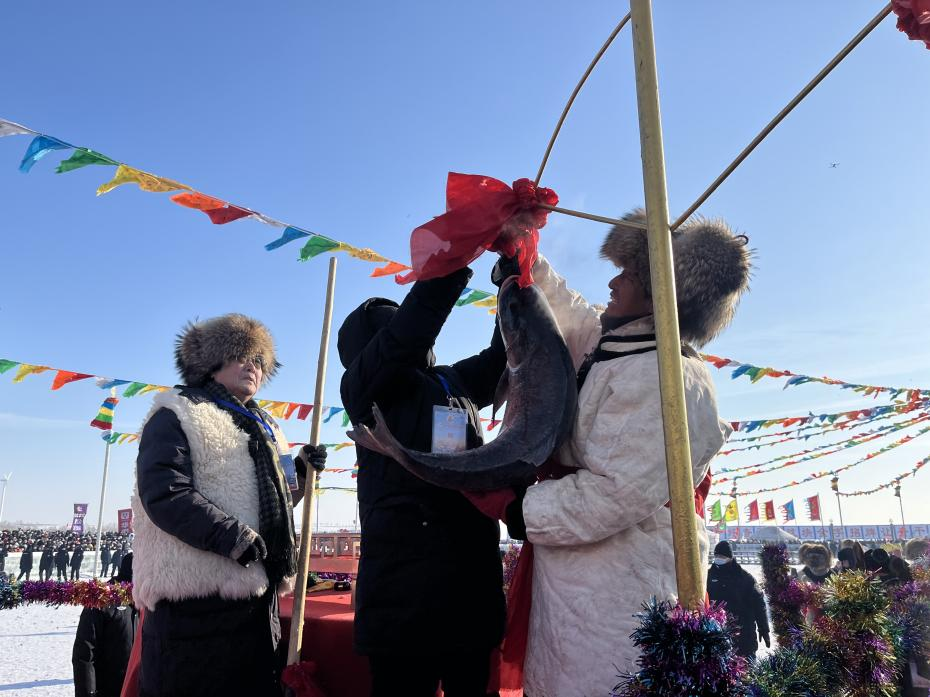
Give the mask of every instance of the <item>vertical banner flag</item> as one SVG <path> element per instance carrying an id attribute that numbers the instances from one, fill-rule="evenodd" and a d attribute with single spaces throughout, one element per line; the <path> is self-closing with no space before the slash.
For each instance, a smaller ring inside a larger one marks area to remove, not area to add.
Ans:
<path id="1" fill-rule="evenodd" d="M 738 508 L 736 498 L 727 505 L 725 513 L 725 521 L 729 522 L 738 520 Z"/>
<path id="2" fill-rule="evenodd" d="M 794 502 L 795 501 L 791 500 L 780 507 L 786 523 L 787 522 L 796 519 L 794 506 Z"/>
<path id="3" fill-rule="evenodd" d="M 758 500 L 754 500 L 749 504 L 748 509 L 748 522 L 758 521 L 760 517 L 759 510 L 759 505 Z"/>
<path id="4" fill-rule="evenodd" d="M 71 531 L 80 535 L 84 534 L 84 516 L 73 517 L 73 519 L 71 527 Z"/>
<path id="5" fill-rule="evenodd" d="M 87 513 L 89 504 L 83 503 L 75 503 L 73 506 L 73 515 L 76 517 L 84 517 Z"/>
<path id="6" fill-rule="evenodd" d="M 118 532 L 122 534 L 133 533 L 133 514 L 132 509 L 120 509 L 118 512 Z"/>
<path id="7" fill-rule="evenodd" d="M 96 417 L 89 423 L 92 427 L 107 431 L 112 430 L 114 411 L 115 407 L 119 400 L 114 397 L 109 397 L 104 400 Z"/>
<path id="8" fill-rule="evenodd" d="M 765 520 L 774 520 L 776 517 L 774 503 L 773 499 L 765 502 L 764 506 Z"/>
<path id="9" fill-rule="evenodd" d="M 806 500 L 808 510 L 808 514 L 811 521 L 821 521 L 819 494 L 816 495 L 808 498 Z"/>
<path id="10" fill-rule="evenodd" d="M 710 521 L 723 521 L 723 514 L 722 510 L 721 501 L 717 500 L 710 508 Z"/>

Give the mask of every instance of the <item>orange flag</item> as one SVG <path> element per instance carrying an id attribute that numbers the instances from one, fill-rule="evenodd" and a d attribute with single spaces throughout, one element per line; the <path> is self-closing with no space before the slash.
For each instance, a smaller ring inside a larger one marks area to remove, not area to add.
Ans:
<path id="1" fill-rule="evenodd" d="M 94 376 L 87 374 L 83 374 L 59 369 L 53 381 L 51 389 L 56 390 L 71 382 L 86 379 Z"/>
<path id="2" fill-rule="evenodd" d="M 377 268 L 369 276 L 375 278 L 393 275 L 412 268 L 400 263 L 391 261 L 385 265 Z"/>

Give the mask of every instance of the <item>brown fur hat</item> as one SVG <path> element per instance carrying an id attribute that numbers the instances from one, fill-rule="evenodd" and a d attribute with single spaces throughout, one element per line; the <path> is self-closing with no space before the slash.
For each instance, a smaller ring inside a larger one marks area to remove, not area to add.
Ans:
<path id="1" fill-rule="evenodd" d="M 813 542 L 801 544 L 798 553 L 799 562 L 811 568 L 828 568 L 832 566 L 833 560 L 832 554 L 829 548 L 824 544 Z"/>
<path id="2" fill-rule="evenodd" d="M 686 222 L 672 234 L 679 327 L 682 340 L 698 346 L 704 345 L 725 329 L 732 320 L 740 296 L 748 287 L 750 277 L 752 252 L 747 248 L 748 239 L 743 235 L 735 235 L 723 220 L 696 218 Z M 646 231 L 637 227 L 617 224 L 608 234 L 601 248 L 601 256 L 635 275 L 648 294 L 652 292 Z M 641 209 L 637 209 L 623 219 L 645 224 L 645 212 Z"/>
<path id="3" fill-rule="evenodd" d="M 263 360 L 263 384 L 273 377 L 280 365 L 276 360 L 274 342 L 269 330 L 259 321 L 241 314 L 232 313 L 198 322 L 188 323 L 177 337 L 175 351 L 176 366 L 183 382 L 189 386 L 200 386 L 229 360 L 261 356 Z"/>

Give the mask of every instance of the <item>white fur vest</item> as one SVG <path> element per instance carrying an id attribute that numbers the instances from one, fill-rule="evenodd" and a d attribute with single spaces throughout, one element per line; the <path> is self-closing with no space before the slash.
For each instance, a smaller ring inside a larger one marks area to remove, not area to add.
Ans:
<path id="1" fill-rule="evenodd" d="M 133 595 L 136 605 L 152 610 L 159 600 L 176 600 L 217 595 L 227 599 L 242 599 L 263 594 L 269 585 L 263 565 L 255 562 L 246 568 L 229 558 L 193 547 L 157 527 L 149 518 L 140 501 L 136 484 L 132 503 L 135 530 Z M 230 415 L 211 402 L 193 403 L 173 389 L 156 396 L 147 420 L 159 409 L 166 408 L 174 412 L 189 443 L 194 485 L 201 494 L 225 512 L 255 530 L 259 530 L 259 497 L 254 463 L 249 454 L 248 435 L 236 427 Z M 285 435 L 273 424 L 279 442 L 286 442 Z"/>

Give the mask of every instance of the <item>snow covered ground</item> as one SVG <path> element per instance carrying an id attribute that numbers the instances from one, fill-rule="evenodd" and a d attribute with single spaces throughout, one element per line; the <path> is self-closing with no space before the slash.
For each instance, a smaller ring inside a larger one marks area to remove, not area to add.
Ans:
<path id="1" fill-rule="evenodd" d="M 77 607 L 52 608 L 43 606 L 28 606 L 9 610 L 0 610 L 0 696 L 5 697 L 70 697 L 74 695 L 71 661 L 71 652 L 81 608 Z"/>

